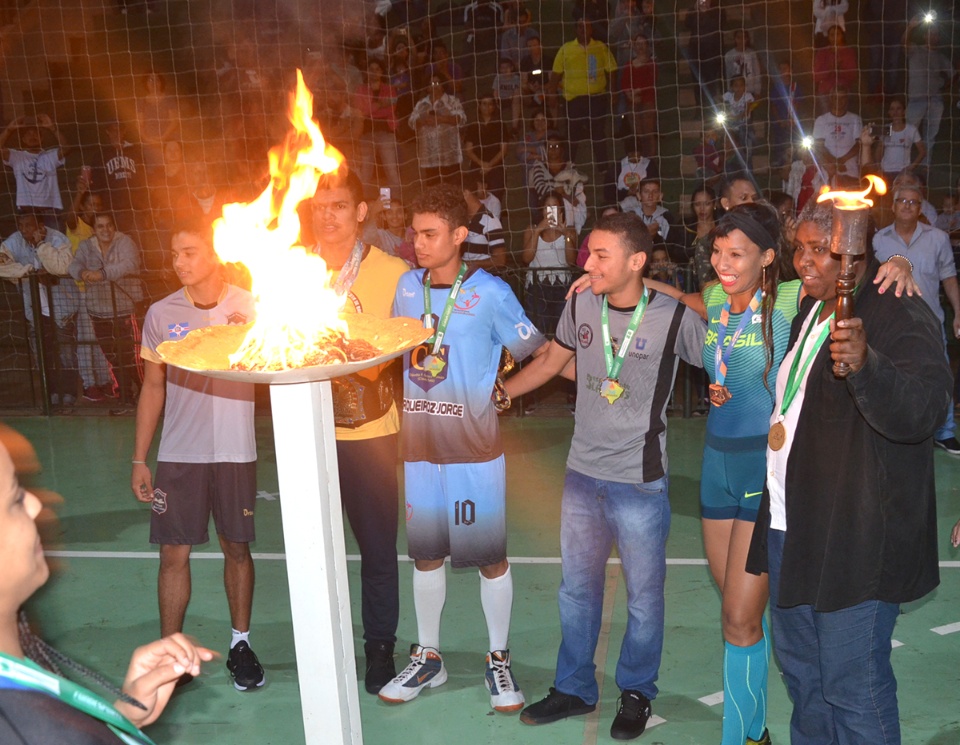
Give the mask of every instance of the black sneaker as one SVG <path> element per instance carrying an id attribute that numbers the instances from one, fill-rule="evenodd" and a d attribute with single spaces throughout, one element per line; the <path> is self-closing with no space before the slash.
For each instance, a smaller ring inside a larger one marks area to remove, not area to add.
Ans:
<path id="1" fill-rule="evenodd" d="M 525 708 L 520 715 L 520 721 L 525 724 L 534 725 L 551 723 L 568 717 L 590 713 L 596 709 L 596 704 L 588 704 L 578 697 L 573 695 L 562 693 L 551 687 L 547 696 L 543 699 Z"/>
<path id="2" fill-rule="evenodd" d="M 951 437 L 943 439 L 935 440 L 935 445 L 950 454 L 955 455 L 960 454 L 960 441 L 958 441 L 956 437 L 951 436 Z"/>
<path id="3" fill-rule="evenodd" d="M 618 703 L 618 712 L 611 726 L 611 738 L 618 740 L 629 740 L 641 736 L 652 713 L 650 701 L 639 691 L 623 690 Z"/>
<path id="4" fill-rule="evenodd" d="M 364 644 L 365 660 L 365 675 L 364 682 L 366 691 L 371 694 L 376 694 L 389 682 L 397 676 L 394 658 L 394 642 L 369 641 Z"/>
<path id="5" fill-rule="evenodd" d="M 746 745 L 772 745 L 770 736 L 769 732 L 766 728 L 759 740 L 754 740 L 748 737 L 746 740 Z"/>
<path id="6" fill-rule="evenodd" d="M 229 652 L 226 665 L 232 676 L 235 688 L 239 691 L 248 691 L 253 690 L 264 685 L 265 681 L 264 671 L 256 655 L 246 641 L 240 641 Z"/>

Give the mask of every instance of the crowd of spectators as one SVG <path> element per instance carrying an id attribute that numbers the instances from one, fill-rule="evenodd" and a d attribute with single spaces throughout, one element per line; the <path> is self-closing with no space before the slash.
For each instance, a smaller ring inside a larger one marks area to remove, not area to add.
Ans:
<path id="1" fill-rule="evenodd" d="M 696 249 L 738 182 L 757 195 L 761 178 L 790 198 L 792 215 L 823 185 L 847 184 L 868 170 L 892 180 L 904 172 L 926 177 L 956 72 L 935 24 L 918 17 L 899 22 L 879 3 L 862 4 L 855 20 L 846 1 L 815 0 L 811 17 L 814 53 L 809 69 L 793 70 L 798 58 L 755 42 L 747 28 L 716 0 L 699 0 L 673 14 L 646 0 L 578 0 L 557 19 L 518 0 L 482 0 L 431 10 L 424 2 L 396 2 L 379 5 L 362 41 L 329 43 L 301 60 L 307 84 L 314 96 L 314 112 L 326 139 L 340 150 L 376 200 L 365 227 L 365 238 L 415 264 L 404 205 L 429 184 L 452 183 L 462 188 L 472 211 L 471 260 L 496 271 L 527 270 L 513 281 L 535 315 L 575 274 L 576 254 L 558 246 L 561 238 L 577 248 L 600 212 L 613 209 L 638 213 L 659 245 L 658 268 L 664 276 L 695 290 L 711 271 Z M 175 76 L 149 70 L 139 78 L 133 108 L 99 122 L 100 142 L 70 142 L 49 113 L 18 117 L 0 132 L 0 154 L 15 179 L 17 211 L 36 216 L 52 235 L 67 234 L 75 259 L 56 282 L 74 285 L 79 304 L 44 360 L 83 382 L 75 394 L 50 386 L 52 402 L 71 403 L 78 393 L 93 401 L 136 394 L 137 315 L 146 298 L 175 286 L 164 257 L 174 225 L 216 218 L 225 203 L 253 198 L 268 182 L 266 151 L 283 137 L 284 72 L 262 68 L 249 44 L 238 43 L 218 53 L 213 80 L 224 142 L 216 154 L 184 124 L 189 112 L 175 90 Z M 695 98 L 696 145 L 681 131 L 683 153 L 696 163 L 695 182 L 684 184 L 678 211 L 666 210 L 663 189 L 662 138 L 678 136 L 661 131 L 666 105 L 687 117 L 684 89 Z M 845 42 L 851 24 L 897 34 L 895 45 L 861 71 L 858 50 Z M 0 252 L 6 278 L 56 277 L 34 245 L 29 257 L 8 247 Z M 868 94 L 875 96 L 890 120 L 865 125 L 859 113 Z M 83 166 L 73 188 L 61 191 L 71 151 L 80 151 Z M 663 97 L 663 62 L 676 60 L 679 83 Z M 809 149 L 801 146 L 801 113 L 814 110 Z M 559 224 L 545 226 L 545 206 L 559 207 Z M 795 79 L 812 80 L 809 101 Z M 769 166 L 754 163 L 761 146 L 769 156 Z M 558 261 L 557 271 L 543 272 L 548 255 Z M 957 233 L 952 211 L 942 221 Z M 939 219 L 935 211 L 923 211 L 930 223 Z M 668 28 L 681 32 L 674 47 Z M 889 222 L 889 199 L 881 203 Z"/>

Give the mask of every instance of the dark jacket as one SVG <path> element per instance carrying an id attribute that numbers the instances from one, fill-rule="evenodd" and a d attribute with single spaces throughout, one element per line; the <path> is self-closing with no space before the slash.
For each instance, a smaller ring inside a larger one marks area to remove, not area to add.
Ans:
<path id="1" fill-rule="evenodd" d="M 878 294 L 873 281 L 879 264 L 870 263 L 855 302 L 855 315 L 863 320 L 869 349 L 865 367 L 845 380 L 834 378 L 828 341 L 812 363 L 795 436 L 787 464 L 785 489 L 787 526 L 782 561 L 779 601 L 781 607 L 810 604 L 818 611 L 837 611 L 871 599 L 899 604 L 920 598 L 939 584 L 936 531 L 933 435 L 943 420 L 951 397 L 952 377 L 946 361 L 937 320 L 922 299 Z M 746 568 L 756 574 L 766 571 L 769 494 L 764 492 Z M 796 341 L 803 321 L 815 301 L 807 297 L 792 327 L 791 347 Z"/>

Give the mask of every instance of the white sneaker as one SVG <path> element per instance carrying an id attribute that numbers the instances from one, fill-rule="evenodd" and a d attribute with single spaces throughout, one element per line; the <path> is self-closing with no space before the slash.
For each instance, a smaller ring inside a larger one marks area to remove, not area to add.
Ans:
<path id="1" fill-rule="evenodd" d="M 439 651 L 433 648 L 427 648 L 414 643 L 411 647 L 410 653 L 411 661 L 403 671 L 381 689 L 378 694 L 379 698 L 388 703 L 403 703 L 414 699 L 425 687 L 434 688 L 444 684 L 447 680 L 447 674 Z"/>
<path id="2" fill-rule="evenodd" d="M 487 656 L 487 667 L 485 675 L 485 684 L 490 694 L 492 708 L 499 712 L 513 712 L 522 708 L 525 701 L 524 696 L 517 683 L 511 669 L 510 655 L 509 650 L 491 651 Z"/>

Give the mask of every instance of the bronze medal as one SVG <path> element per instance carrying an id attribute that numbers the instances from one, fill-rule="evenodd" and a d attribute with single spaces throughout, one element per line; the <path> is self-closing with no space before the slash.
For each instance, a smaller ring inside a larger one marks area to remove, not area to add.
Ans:
<path id="1" fill-rule="evenodd" d="M 709 395 L 710 401 L 713 406 L 719 407 L 725 404 L 732 396 L 732 395 L 727 387 L 718 383 L 709 384 Z"/>
<path id="2" fill-rule="evenodd" d="M 616 400 L 618 400 L 625 390 L 616 379 L 610 378 L 605 378 L 601 384 L 600 395 L 607 400 L 610 405 L 614 404 Z"/>
<path id="3" fill-rule="evenodd" d="M 784 446 L 786 439 L 786 430 L 782 422 L 778 421 L 771 426 L 768 435 L 768 444 L 771 450 L 778 451 Z"/>

